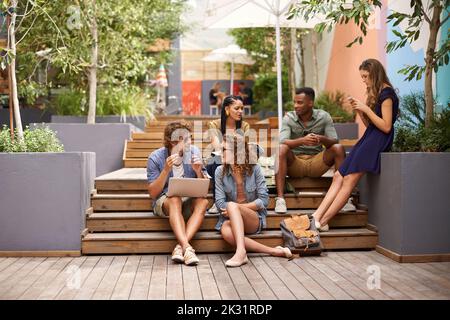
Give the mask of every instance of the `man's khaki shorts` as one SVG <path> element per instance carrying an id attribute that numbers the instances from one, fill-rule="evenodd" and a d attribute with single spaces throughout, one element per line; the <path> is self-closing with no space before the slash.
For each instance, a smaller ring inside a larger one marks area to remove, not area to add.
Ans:
<path id="1" fill-rule="evenodd" d="M 295 156 L 294 162 L 288 167 L 287 174 L 290 177 L 296 178 L 307 177 L 320 177 L 331 168 L 331 167 L 324 163 L 323 159 L 324 151 L 323 151 L 315 155 L 299 155 Z"/>
<path id="2" fill-rule="evenodd" d="M 192 202 L 193 198 L 186 197 L 182 197 L 182 213 L 184 218 L 187 219 L 191 216 L 192 212 Z M 154 215 L 161 217 L 168 217 L 168 214 L 166 215 L 163 210 L 163 205 L 165 200 L 168 198 L 167 195 L 163 194 L 156 202 L 156 203 L 154 207 Z"/>

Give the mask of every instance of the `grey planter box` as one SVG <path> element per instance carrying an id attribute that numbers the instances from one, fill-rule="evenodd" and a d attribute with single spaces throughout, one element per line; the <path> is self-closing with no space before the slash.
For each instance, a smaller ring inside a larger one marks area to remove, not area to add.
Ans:
<path id="1" fill-rule="evenodd" d="M 339 139 L 358 139 L 358 124 L 356 123 L 334 123 L 335 128 Z"/>
<path id="2" fill-rule="evenodd" d="M 64 145 L 65 151 L 70 152 L 96 152 L 96 171 L 97 175 L 101 175 L 123 168 L 123 150 L 125 140 L 131 139 L 132 125 L 128 124 L 112 123 L 93 124 L 89 125 L 88 124 L 50 123 L 44 125 L 57 132 L 57 136 Z M 41 124 L 33 124 L 33 126 L 41 126 Z"/>
<path id="3" fill-rule="evenodd" d="M 128 115 L 125 122 L 120 116 L 110 115 L 112 116 L 96 116 L 96 123 L 127 123 L 131 124 L 137 128 L 133 128 L 134 131 L 143 130 L 145 129 L 146 119 L 145 121 L 145 116 L 139 116 L 133 117 Z M 87 120 L 87 116 L 63 116 L 51 115 L 51 123 L 82 123 L 86 124 Z"/>
<path id="4" fill-rule="evenodd" d="M 0 153 L 0 175 L 2 182 L 0 186 L 0 255 L 79 255 L 81 248 L 81 233 L 85 226 L 85 213 L 90 204 L 90 193 L 93 188 L 95 173 L 95 153 Z"/>
<path id="5" fill-rule="evenodd" d="M 24 109 L 21 108 L 20 111 L 22 123 L 23 127 L 27 126 L 32 123 L 47 122 L 51 121 L 52 114 L 47 111 L 34 108 Z M 0 129 L 4 125 L 9 126 L 10 118 L 9 109 L 0 109 Z"/>
<path id="6" fill-rule="evenodd" d="M 361 195 L 360 202 L 368 204 L 369 216 L 369 223 L 377 227 L 379 234 L 379 249 L 396 260 L 402 262 L 450 260 L 450 199 L 449 195 L 450 185 L 450 153 L 381 153 L 381 171 L 380 175 L 369 174 L 362 179 L 359 185 Z"/>

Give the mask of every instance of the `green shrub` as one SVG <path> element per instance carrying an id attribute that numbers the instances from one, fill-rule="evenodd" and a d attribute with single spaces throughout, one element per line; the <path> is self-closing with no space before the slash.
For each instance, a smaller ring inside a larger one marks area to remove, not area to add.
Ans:
<path id="1" fill-rule="evenodd" d="M 101 87 L 98 92 L 97 101 L 97 115 L 119 115 L 123 117 L 130 116 L 140 116 L 144 115 L 148 120 L 152 115 L 149 108 L 148 99 L 139 87 L 133 86 L 120 87 L 118 86 L 113 86 L 109 87 Z"/>
<path id="2" fill-rule="evenodd" d="M 148 99 L 139 87 L 133 86 L 99 86 L 97 92 L 96 115 L 100 116 L 109 115 L 118 115 L 123 117 L 130 116 L 144 116 L 148 119 L 153 117 L 149 108 Z M 57 95 L 52 104 L 53 112 L 59 115 L 65 115 L 86 116 L 88 113 L 88 108 L 87 93 L 82 90 L 72 89 Z"/>
<path id="3" fill-rule="evenodd" d="M 412 128 L 425 125 L 425 98 L 423 90 L 422 92 L 415 92 L 402 96 L 400 100 L 400 113 L 398 121 L 400 125 Z"/>
<path id="4" fill-rule="evenodd" d="M 65 151 L 63 146 L 56 136 L 55 132 L 47 127 L 37 128 L 30 130 L 27 126 L 24 131 L 23 140 L 19 140 L 17 132 L 16 130 L 13 139 L 11 139 L 10 130 L 7 126 L 4 126 L 2 130 L 0 130 L 0 152 L 61 152 Z"/>
<path id="5" fill-rule="evenodd" d="M 345 96 L 345 94 L 339 91 L 333 93 L 326 91 L 324 91 L 318 95 L 315 100 L 315 107 L 326 111 L 334 118 L 336 118 L 335 122 L 343 122 L 341 123 L 350 122 L 354 122 L 354 115 L 346 111 L 343 107 L 343 103 Z"/>
<path id="6" fill-rule="evenodd" d="M 59 94 L 53 99 L 51 104 L 51 108 L 54 113 L 58 115 L 65 115 L 82 116 L 87 115 L 88 110 L 87 103 L 86 92 L 82 90 L 74 89 L 69 89 L 66 91 L 64 91 Z"/>
<path id="7" fill-rule="evenodd" d="M 255 100 L 252 112 L 255 113 L 262 110 L 267 111 L 276 111 L 278 103 L 277 102 L 277 78 L 275 73 L 265 74 L 259 75 L 255 82 L 253 89 L 254 95 L 254 100 Z M 287 73 L 283 72 L 282 78 L 283 96 L 283 103 L 286 103 L 290 101 L 290 94 L 288 89 L 288 85 Z"/>
<path id="8" fill-rule="evenodd" d="M 403 124 L 396 125 L 396 133 L 392 150 L 396 152 L 450 152 L 450 107 L 448 107 L 440 113 L 436 114 L 435 118 L 431 123 L 429 127 L 426 127 L 419 122 L 415 127 Z"/>

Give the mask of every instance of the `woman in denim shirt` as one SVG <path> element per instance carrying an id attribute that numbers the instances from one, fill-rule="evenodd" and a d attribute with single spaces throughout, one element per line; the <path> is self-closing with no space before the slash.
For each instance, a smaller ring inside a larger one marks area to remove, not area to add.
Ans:
<path id="1" fill-rule="evenodd" d="M 233 257 L 226 262 L 226 267 L 238 267 L 248 262 L 246 250 L 290 258 L 292 254 L 289 249 L 281 247 L 270 248 L 244 235 L 247 234 L 260 233 L 266 224 L 267 207 L 269 198 L 264 176 L 260 167 L 257 163 L 256 152 L 250 152 L 248 143 L 243 136 L 224 136 L 222 159 L 223 165 L 217 168 L 215 175 L 216 206 L 221 212 L 215 228 L 220 231 L 225 241 L 236 247 L 236 252 Z"/>

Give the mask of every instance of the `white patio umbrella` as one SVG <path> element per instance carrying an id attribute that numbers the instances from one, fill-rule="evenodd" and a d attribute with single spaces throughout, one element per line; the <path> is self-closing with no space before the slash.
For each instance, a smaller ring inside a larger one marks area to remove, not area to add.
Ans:
<path id="1" fill-rule="evenodd" d="M 279 129 L 281 129 L 282 119 L 282 94 L 281 61 L 280 34 L 280 27 L 301 28 L 312 28 L 318 23 L 322 21 L 324 17 L 318 17 L 312 18 L 307 22 L 299 17 L 289 21 L 286 16 L 289 9 L 297 0 L 211 0 L 208 8 L 206 12 L 205 25 L 208 28 L 221 28 L 225 29 L 240 28 L 275 27 L 276 33 L 276 55 L 277 77 L 277 90 L 278 102 L 277 100 L 279 119 Z"/>
<path id="2" fill-rule="evenodd" d="M 255 63 L 248 54 L 246 50 L 241 48 L 236 45 L 230 45 L 226 47 L 213 50 L 212 52 L 202 59 L 202 61 L 217 62 L 229 62 L 231 65 L 230 88 L 230 94 L 233 95 L 234 70 L 234 64 L 240 64 L 251 65 Z"/>

